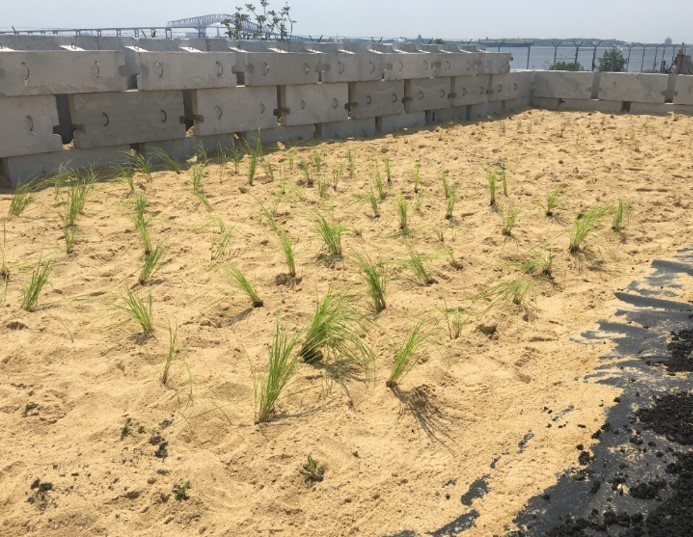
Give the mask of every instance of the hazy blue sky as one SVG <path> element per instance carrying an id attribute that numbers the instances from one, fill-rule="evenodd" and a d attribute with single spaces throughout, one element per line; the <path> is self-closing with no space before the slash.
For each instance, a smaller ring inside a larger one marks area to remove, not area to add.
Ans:
<path id="1" fill-rule="evenodd" d="M 293 16 L 298 22 L 294 32 L 301 35 L 396 36 L 416 37 L 419 33 L 427 37 L 459 38 L 508 37 L 583 37 L 616 38 L 628 41 L 662 42 L 668 36 L 676 42 L 693 41 L 693 0 L 671 0 L 667 2 L 655 2 L 651 0 L 498 0 L 489 1 L 419 0 L 289 0 Z M 219 0 L 106 0 L 0 0 L 0 28 L 19 27 L 62 27 L 163 26 L 168 20 L 212 13 L 232 13 L 235 6 L 243 2 Z M 284 0 L 273 0 L 269 5 L 278 9 L 284 4 Z"/>

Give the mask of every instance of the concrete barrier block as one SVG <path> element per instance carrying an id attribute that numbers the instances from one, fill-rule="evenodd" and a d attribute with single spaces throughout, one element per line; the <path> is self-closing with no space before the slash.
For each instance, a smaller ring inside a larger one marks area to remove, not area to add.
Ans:
<path id="1" fill-rule="evenodd" d="M 502 116 L 504 114 L 503 103 L 499 101 L 495 101 L 493 102 L 489 102 L 470 105 L 470 112 L 469 116 L 471 120 L 477 120 Z"/>
<path id="2" fill-rule="evenodd" d="M 128 64 L 133 66 L 136 79 L 136 88 L 146 91 L 161 90 L 175 90 L 234 87 L 237 79 L 233 69 L 236 59 L 233 52 L 151 52 L 128 48 L 126 54 L 130 58 Z"/>
<path id="3" fill-rule="evenodd" d="M 677 75 L 675 83 L 675 89 L 673 99 L 673 104 L 688 105 L 693 105 L 693 75 Z"/>
<path id="4" fill-rule="evenodd" d="M 382 133 L 388 133 L 403 129 L 411 129 L 424 127 L 426 123 L 426 112 L 415 112 L 413 113 L 406 113 L 395 115 L 391 115 L 379 117 L 376 118 L 376 131 Z"/>
<path id="5" fill-rule="evenodd" d="M 531 108 L 531 98 L 528 96 L 524 96 L 502 101 L 502 115 L 508 115 L 521 112 Z"/>
<path id="6" fill-rule="evenodd" d="M 195 136 L 205 136 L 262 129 L 269 129 L 277 127 L 277 118 L 274 113 L 278 106 L 277 87 L 239 87 L 224 89 L 209 89 L 192 91 L 192 109 L 196 119 L 194 127 Z"/>
<path id="7" fill-rule="evenodd" d="M 488 101 L 488 93 L 491 83 L 491 78 L 487 75 L 477 75 L 473 76 L 453 77 L 453 86 L 451 102 L 451 106 L 458 106 L 483 103 Z"/>
<path id="8" fill-rule="evenodd" d="M 155 164 L 161 164 L 165 162 L 157 154 L 162 150 L 175 160 L 181 162 L 185 161 L 195 155 L 199 155 L 203 151 L 209 154 L 219 153 L 219 151 L 233 148 L 235 144 L 235 140 L 232 134 L 225 135 L 205 136 L 190 136 L 180 139 L 168 140 L 144 143 L 140 147 L 141 152 Z"/>
<path id="9" fill-rule="evenodd" d="M 267 52 L 247 52 L 239 51 L 235 71 L 243 74 L 245 86 L 258 86 L 314 84 L 318 82 L 317 64 L 319 60 L 317 54 L 307 53 Z"/>
<path id="10" fill-rule="evenodd" d="M 535 72 L 533 87 L 533 96 L 541 98 L 587 99 L 591 99 L 593 75 L 592 72 L 541 71 L 540 71 Z"/>
<path id="11" fill-rule="evenodd" d="M 0 95 L 10 96 L 66 94 L 71 93 L 87 93 L 125 90 L 127 86 L 124 57 L 123 53 L 118 51 L 69 51 L 65 50 L 49 51 L 12 51 L 0 50 Z"/>
<path id="12" fill-rule="evenodd" d="M 488 98 L 489 101 L 501 101 L 515 99 L 529 96 L 531 92 L 533 71 L 525 71 L 523 72 L 517 72 L 492 75 Z"/>
<path id="13" fill-rule="evenodd" d="M 421 79 L 413 79 L 405 81 L 405 112 L 414 112 L 445 108 L 450 105 L 450 95 L 452 91 L 452 77 L 432 77 Z"/>
<path id="14" fill-rule="evenodd" d="M 71 117 L 75 129 L 74 138 L 75 146 L 79 148 L 87 148 L 181 138 L 185 136 L 185 127 L 181 120 L 184 115 L 183 94 L 179 91 L 155 91 L 151 92 L 127 91 L 118 93 L 102 93 L 74 95 L 69 96 Z"/>
<path id="15" fill-rule="evenodd" d="M 401 114 L 404 110 L 404 80 L 400 81 L 391 81 L 357 82 L 349 85 L 349 93 L 350 113 L 352 118 L 359 118 Z"/>
<path id="16" fill-rule="evenodd" d="M 280 87 L 280 106 L 282 110 L 282 122 L 284 126 L 304 125 L 325 122 L 339 121 L 348 119 L 347 103 L 348 99 L 348 83 L 335 83 L 334 84 L 294 85 Z"/>
<path id="17" fill-rule="evenodd" d="M 531 96 L 531 105 L 536 108 L 553 111 L 557 111 L 560 107 L 561 99 L 553 97 L 545 97 Z"/>
<path id="18" fill-rule="evenodd" d="M 454 121 L 453 122 L 465 121 L 468 119 L 469 107 L 467 106 L 459 106 L 443 109 L 426 111 L 426 123 L 429 124 Z"/>
<path id="19" fill-rule="evenodd" d="M 370 118 L 353 119 L 341 121 L 316 124 L 316 136 L 323 139 L 336 139 L 363 138 L 374 137 L 376 134 L 376 121 L 374 117 Z"/>
<path id="20" fill-rule="evenodd" d="M 383 65 L 376 55 L 372 54 L 348 53 L 326 53 L 320 54 L 317 58 L 317 69 L 319 70 L 322 82 L 327 83 L 346 82 L 369 81 L 381 80 L 383 75 Z"/>
<path id="21" fill-rule="evenodd" d="M 623 101 L 614 101 L 591 99 L 560 99 L 559 110 L 564 111 L 573 111 L 596 112 L 615 114 L 623 111 Z"/>
<path id="22" fill-rule="evenodd" d="M 315 129 L 314 125 L 306 125 L 302 126 L 278 127 L 259 131 L 262 143 L 287 142 L 295 140 L 306 140 L 313 139 L 315 135 Z M 252 143 L 257 133 L 249 132 L 244 135 L 248 143 Z"/>
<path id="23" fill-rule="evenodd" d="M 432 65 L 435 61 L 435 56 L 429 53 L 401 53 L 385 53 L 375 56 L 382 59 L 384 75 L 384 80 L 402 80 L 416 78 L 424 78 L 433 76 Z"/>
<path id="24" fill-rule="evenodd" d="M 477 66 L 480 60 L 480 53 L 462 52 L 443 52 L 435 54 L 435 58 L 432 69 L 433 76 L 468 76 L 476 74 Z"/>
<path id="25" fill-rule="evenodd" d="M 52 152 L 62 149 L 62 142 L 60 136 L 54 134 L 54 129 L 59 123 L 58 111 L 55 97 L 47 95 L 38 95 L 36 96 L 14 97 L 0 97 L 0 118 L 2 118 L 2 126 L 0 130 L 0 158 L 30 154 Z"/>
<path id="26" fill-rule="evenodd" d="M 30 179 L 46 176 L 56 172 L 62 168 L 75 170 L 86 169 L 95 166 L 119 164 L 123 164 L 129 161 L 129 145 L 104 148 L 92 149 L 79 149 L 61 150 L 48 153 L 10 157 L 3 159 L 3 167 L 5 175 L 13 186 Z"/>
<path id="27" fill-rule="evenodd" d="M 632 73 L 612 73 L 602 72 L 601 77 L 598 96 L 600 100 L 624 101 L 654 103 L 664 103 L 666 94 L 668 79 L 667 75 L 656 74 Z"/>
<path id="28" fill-rule="evenodd" d="M 670 113 L 689 115 L 693 115 L 693 105 L 688 105 L 665 103 L 666 104 L 654 103 L 639 103 L 633 102 L 630 109 L 630 113 L 634 114 L 653 115 L 666 115 Z"/>
<path id="29" fill-rule="evenodd" d="M 510 70 L 511 53 L 489 52 L 482 52 L 478 53 L 478 57 L 475 70 L 476 74 L 497 74 L 508 73 Z"/>

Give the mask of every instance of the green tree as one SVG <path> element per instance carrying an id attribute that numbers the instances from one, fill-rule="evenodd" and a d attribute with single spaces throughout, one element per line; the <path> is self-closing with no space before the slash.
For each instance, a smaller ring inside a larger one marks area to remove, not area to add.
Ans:
<path id="1" fill-rule="evenodd" d="M 554 64 L 550 65 L 548 69 L 550 70 L 573 71 L 579 71 L 584 70 L 583 66 L 579 62 L 577 63 L 571 62 L 559 61 Z"/>
<path id="2" fill-rule="evenodd" d="M 620 72 L 624 71 L 625 65 L 625 59 L 620 49 L 615 47 L 605 51 L 599 61 L 599 65 L 598 70 L 604 72 Z"/>
<path id="3" fill-rule="evenodd" d="M 266 40 L 278 37 L 281 40 L 288 40 L 293 32 L 293 25 L 297 22 L 291 19 L 288 2 L 279 12 L 269 8 L 269 0 L 259 0 L 262 12 L 258 11 L 254 4 L 248 3 L 235 8 L 235 12 L 232 18 L 221 21 L 226 28 L 226 32 L 230 39 L 262 39 Z"/>

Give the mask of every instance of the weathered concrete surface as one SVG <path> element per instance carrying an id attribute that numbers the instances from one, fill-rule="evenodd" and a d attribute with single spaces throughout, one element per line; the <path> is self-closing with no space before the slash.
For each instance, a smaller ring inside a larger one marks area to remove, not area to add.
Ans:
<path id="1" fill-rule="evenodd" d="M 51 95 L 39 95 L 37 96 L 9 97 L 0 97 L 0 118 L 2 118 L 2 126 L 0 130 L 0 158 L 5 157 L 56 151 L 62 149 L 62 142 L 60 136 L 53 134 L 53 129 L 59 122 L 57 106 L 55 97 Z"/>
<path id="2" fill-rule="evenodd" d="M 112 91 L 126 90 L 125 64 L 123 52 L 112 51 L 106 52 L 80 51 L 6 51 L 0 49 L 0 95 L 10 96 L 31 95 L 47 95 Z"/>
<path id="3" fill-rule="evenodd" d="M 132 76 L 136 77 L 136 85 L 138 89 L 147 91 L 158 90 L 176 90 L 235 87 L 237 78 L 233 70 L 236 60 L 236 55 L 232 52 L 150 52 L 130 48 L 125 51 L 128 58 L 128 64 L 133 71 Z"/>
<path id="4" fill-rule="evenodd" d="M 510 72 L 510 65 L 511 53 L 496 53 L 482 52 L 478 54 L 478 59 L 475 70 L 476 74 L 501 74 Z"/>
<path id="5" fill-rule="evenodd" d="M 326 122 L 340 121 L 348 119 L 347 103 L 348 99 L 348 84 L 344 83 L 324 84 L 280 86 L 280 103 L 282 110 L 282 123 L 286 126 L 303 125 Z"/>
<path id="6" fill-rule="evenodd" d="M 72 121 L 75 128 L 74 140 L 77 148 L 105 147 L 110 145 L 131 144 L 185 137 L 185 127 L 181 120 L 184 114 L 183 93 L 178 91 L 127 91 L 118 93 L 108 93 L 71 95 L 69 99 Z"/>
<path id="7" fill-rule="evenodd" d="M 533 84 L 533 96 L 536 97 L 574 99 L 590 99 L 592 91 L 593 72 L 588 72 L 546 71 L 536 71 Z"/>
<path id="8" fill-rule="evenodd" d="M 426 123 L 429 124 L 454 121 L 455 122 L 468 121 L 469 106 L 458 106 L 456 107 L 452 107 L 445 109 L 427 111 L 426 116 Z"/>
<path id="9" fill-rule="evenodd" d="M 384 75 L 384 80 L 401 80 L 417 78 L 424 78 L 432 76 L 432 64 L 435 60 L 432 54 L 426 53 L 401 53 L 384 53 L 379 56 L 382 60 Z"/>
<path id="10" fill-rule="evenodd" d="M 602 72 L 599 87 L 599 92 L 598 96 L 600 100 L 626 101 L 652 103 L 664 103 L 666 94 L 668 79 L 666 75 L 637 73 L 612 73 Z"/>
<path id="11" fill-rule="evenodd" d="M 260 129 L 268 129 L 277 127 L 277 118 L 274 113 L 278 106 L 277 93 L 277 87 L 237 87 L 225 89 L 196 90 L 192 92 L 192 110 L 194 115 L 198 117 L 195 123 L 194 131 L 197 136 L 205 136 L 245 131 L 254 131 Z"/>
<path id="12" fill-rule="evenodd" d="M 416 112 L 414 113 L 404 113 L 397 115 L 389 115 L 376 118 L 376 132 L 387 133 L 397 131 L 397 130 L 419 128 L 425 126 L 426 122 L 426 112 Z"/>
<path id="13" fill-rule="evenodd" d="M 629 111 L 633 114 L 664 115 L 671 113 L 689 115 L 693 115 L 693 104 L 689 105 L 681 104 L 674 104 L 668 103 L 664 104 L 646 103 L 637 103 L 633 102 Z"/>
<path id="14" fill-rule="evenodd" d="M 623 110 L 623 101 L 611 101 L 591 99 L 560 99 L 559 110 L 566 111 L 598 112 L 607 113 L 621 113 Z"/>
<path id="15" fill-rule="evenodd" d="M 452 88 L 452 77 L 433 77 L 429 78 L 405 80 L 405 112 L 416 112 L 434 109 L 441 109 L 450 106 L 450 95 Z"/>
<path id="16" fill-rule="evenodd" d="M 253 86 L 314 84 L 318 82 L 317 64 L 319 60 L 318 54 L 304 53 L 272 52 L 246 52 L 237 50 L 237 62 L 234 72 L 243 73 L 245 86 Z"/>
<path id="17" fill-rule="evenodd" d="M 693 75 L 680 75 L 676 77 L 674 94 L 673 99 L 673 104 L 686 105 L 693 105 Z"/>
<path id="18" fill-rule="evenodd" d="M 260 131 L 260 136 L 262 143 L 285 142 L 296 140 L 308 140 L 314 138 L 315 130 L 314 124 L 302 126 L 280 127 Z M 257 134 L 250 132 L 244 134 L 245 138 L 252 142 L 253 137 Z"/>
<path id="19" fill-rule="evenodd" d="M 359 118 L 401 114 L 404 110 L 403 100 L 404 98 L 404 80 L 400 81 L 390 81 L 358 82 L 349 85 L 349 101 L 351 105 L 351 118 Z"/>
<path id="20" fill-rule="evenodd" d="M 510 73 L 492 75 L 488 99 L 490 101 L 502 101 L 526 97 L 530 96 L 532 88 L 533 71 L 518 71 Z"/>
<path id="21" fill-rule="evenodd" d="M 451 100 L 451 106 L 458 106 L 484 103 L 488 101 L 488 91 L 490 90 L 491 78 L 487 75 L 454 77 L 453 82 L 453 96 Z"/>
<path id="22" fill-rule="evenodd" d="M 435 54 L 435 60 L 433 64 L 432 73 L 435 76 L 467 76 L 476 74 L 476 70 L 480 62 L 480 57 L 481 53 L 461 52 L 443 52 Z"/>
<path id="23" fill-rule="evenodd" d="M 195 155 L 200 155 L 203 151 L 209 154 L 217 153 L 222 150 L 232 149 L 235 144 L 234 136 L 230 134 L 225 135 L 209 136 L 195 136 L 179 139 L 151 142 L 146 143 L 141 145 L 140 149 L 143 154 L 154 163 L 160 164 L 164 162 L 158 154 L 163 151 L 177 161 L 184 161 Z"/>
<path id="24" fill-rule="evenodd" d="M 504 114 L 503 105 L 502 101 L 496 101 L 492 102 L 488 102 L 470 105 L 470 117 L 472 120 L 476 120 L 501 116 Z"/>
<path id="25" fill-rule="evenodd" d="M 3 159 L 3 171 L 11 185 L 15 186 L 27 180 L 52 174 L 63 168 L 74 170 L 85 169 L 96 166 L 124 163 L 129 161 L 129 146 L 118 146 L 109 148 L 60 150 L 54 152 L 31 155 L 10 157 Z"/>
<path id="26" fill-rule="evenodd" d="M 334 139 L 363 138 L 374 137 L 376 134 L 376 122 L 375 118 L 364 118 L 362 119 L 354 119 L 334 122 L 322 123 L 316 125 L 316 136 L 322 139 Z"/>
<path id="27" fill-rule="evenodd" d="M 382 80 L 383 68 L 381 63 L 376 61 L 377 59 L 374 54 L 346 53 L 322 53 L 317 58 L 316 68 L 320 73 L 322 82 L 326 83 L 347 82 L 369 81 Z"/>

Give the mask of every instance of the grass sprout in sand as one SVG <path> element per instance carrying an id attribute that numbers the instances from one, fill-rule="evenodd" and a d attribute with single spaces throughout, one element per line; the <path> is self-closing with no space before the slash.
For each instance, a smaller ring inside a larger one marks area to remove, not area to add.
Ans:
<path id="1" fill-rule="evenodd" d="M 398 195 L 397 200 L 397 212 L 399 220 L 399 228 L 401 232 L 406 234 L 408 231 L 408 219 L 409 205 L 404 196 Z"/>
<path id="2" fill-rule="evenodd" d="M 498 179 L 495 170 L 488 168 L 485 171 L 489 194 L 489 206 L 496 206 L 496 197 L 497 183 Z"/>
<path id="3" fill-rule="evenodd" d="M 134 151 L 130 152 L 131 166 L 135 173 L 143 175 L 147 180 L 151 180 L 152 177 L 153 167 L 150 159 L 141 153 Z"/>
<path id="4" fill-rule="evenodd" d="M 48 280 L 48 278 L 54 266 L 54 262 L 49 260 L 44 262 L 39 261 L 34 271 L 30 280 L 24 288 L 23 293 L 22 309 L 32 312 L 37 308 L 41 292 Z"/>
<path id="5" fill-rule="evenodd" d="M 258 308 L 264 306 L 263 300 L 258 295 L 251 284 L 248 281 L 244 275 L 239 269 L 232 266 L 225 266 L 224 269 L 226 273 L 230 276 L 235 286 L 245 294 L 246 294 L 251 301 L 253 308 Z"/>
<path id="6" fill-rule="evenodd" d="M 170 170 L 175 172 L 177 175 L 180 174 L 181 170 L 180 164 L 168 153 L 162 148 L 154 148 L 153 154 L 165 164 Z"/>
<path id="7" fill-rule="evenodd" d="M 384 200 L 386 197 L 386 193 L 380 172 L 381 171 L 377 170 L 373 173 L 373 185 L 375 189 L 379 196 L 380 200 Z"/>
<path id="8" fill-rule="evenodd" d="M 316 224 L 316 230 L 323 240 L 326 249 L 329 256 L 338 258 L 342 256 L 342 251 L 341 236 L 346 229 L 346 227 L 338 223 L 330 223 L 321 214 L 316 214 L 314 219 Z"/>
<path id="9" fill-rule="evenodd" d="M 376 314 L 380 312 L 386 308 L 385 294 L 387 283 L 387 277 L 381 265 L 375 263 L 366 255 L 356 256 L 356 262 L 367 284 L 368 289 L 368 293 L 371 298 L 374 310 Z"/>
<path id="10" fill-rule="evenodd" d="M 551 277 L 552 273 L 553 254 L 546 250 L 542 249 L 535 252 L 532 256 L 513 263 L 511 264 L 526 274 L 538 274 Z"/>
<path id="11" fill-rule="evenodd" d="M 368 195 L 368 199 L 370 203 L 372 210 L 373 214 L 373 218 L 380 218 L 379 203 L 378 197 L 375 194 L 372 189 L 371 189 Z"/>
<path id="12" fill-rule="evenodd" d="M 166 385 L 168 381 L 171 367 L 176 354 L 178 353 L 177 342 L 177 327 L 173 329 L 169 323 L 169 346 L 166 358 L 164 364 L 162 372 L 161 379 L 162 384 Z"/>
<path id="13" fill-rule="evenodd" d="M 421 285 L 428 286 L 434 284 L 435 280 L 427 270 L 424 264 L 424 257 L 414 251 L 410 248 L 408 248 L 410 258 L 404 261 L 404 265 L 412 270 L 416 278 Z"/>
<path id="14" fill-rule="evenodd" d="M 507 281 L 501 282 L 490 287 L 473 298 L 478 299 L 489 299 L 490 303 L 487 309 L 498 306 L 509 305 L 513 305 L 526 312 L 532 311 L 529 302 L 530 296 L 534 291 L 534 287 L 531 282 L 521 279 L 515 279 Z"/>
<path id="15" fill-rule="evenodd" d="M 631 211 L 631 208 L 629 204 L 620 199 L 619 198 L 617 205 L 615 209 L 614 216 L 612 224 L 612 230 L 616 232 L 621 232 L 625 226 L 624 220 L 627 220 L 629 215 Z"/>
<path id="16" fill-rule="evenodd" d="M 226 257 L 228 246 L 231 239 L 231 231 L 226 226 L 221 218 L 217 218 L 218 236 L 215 234 L 212 240 L 211 249 L 211 259 L 215 261 L 223 259 Z"/>
<path id="17" fill-rule="evenodd" d="M 145 285 L 151 282 L 152 278 L 162 265 L 163 258 L 167 250 L 157 245 L 149 254 L 145 254 L 145 260 L 140 270 L 138 281 L 141 285 Z"/>
<path id="18" fill-rule="evenodd" d="M 288 270 L 288 274 L 291 278 L 295 278 L 296 276 L 295 254 L 290 235 L 285 230 L 279 230 L 278 235 L 282 251 L 284 255 Z"/>
<path id="19" fill-rule="evenodd" d="M 460 307 L 448 308 L 446 303 L 445 307 L 439 309 L 443 315 L 450 339 L 453 340 L 458 339 L 461 333 L 462 327 L 469 322 L 470 316 L 463 313 L 463 311 Z"/>
<path id="20" fill-rule="evenodd" d="M 9 214 L 13 216 L 20 216 L 34 200 L 36 184 L 32 181 L 25 181 L 16 187 L 15 192 L 11 200 L 9 210 Z"/>
<path id="21" fill-rule="evenodd" d="M 563 193 L 562 187 L 554 190 L 548 195 L 545 204 L 541 206 L 544 210 L 546 216 L 550 217 L 554 215 L 554 210 L 557 206 Z"/>
<path id="22" fill-rule="evenodd" d="M 145 334 L 153 332 L 152 298 L 151 289 L 148 293 L 146 302 L 141 299 L 133 290 L 127 288 L 125 297 L 120 297 L 116 304 L 116 308 L 127 315 L 129 319 L 139 324 Z"/>
<path id="23" fill-rule="evenodd" d="M 502 220 L 502 234 L 508 236 L 512 236 L 512 231 L 515 226 L 519 212 L 516 208 L 513 201 L 511 201 L 505 206 L 500 208 L 500 212 Z"/>
<path id="24" fill-rule="evenodd" d="M 396 387 L 403 377 L 407 375 L 421 360 L 423 357 L 421 352 L 421 348 L 426 345 L 427 337 L 423 330 L 425 324 L 421 320 L 415 327 L 395 353 L 394 361 L 390 375 L 386 383 L 388 387 L 392 388 Z"/>
<path id="25" fill-rule="evenodd" d="M 268 352 L 269 367 L 266 377 L 255 384 L 256 417 L 256 423 L 269 422 L 275 411 L 275 405 L 281 394 L 289 383 L 294 374 L 299 361 L 298 356 L 293 353 L 298 341 L 298 333 L 290 338 L 277 322 L 273 339 Z"/>
<path id="26" fill-rule="evenodd" d="M 570 234 L 569 251 L 572 253 L 579 251 L 581 245 L 592 231 L 597 224 L 610 213 L 610 207 L 596 206 L 589 209 L 577 217 L 572 226 Z"/>
<path id="27" fill-rule="evenodd" d="M 372 351 L 365 342 L 361 339 L 360 334 L 364 329 L 364 317 L 352 307 L 345 296 L 335 293 L 331 288 L 317 305 L 312 320 L 304 332 L 304 340 L 298 354 L 307 363 L 314 363 L 322 360 L 337 364 L 345 362 L 366 367 L 374 360 Z"/>

